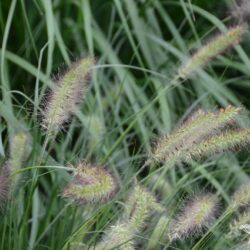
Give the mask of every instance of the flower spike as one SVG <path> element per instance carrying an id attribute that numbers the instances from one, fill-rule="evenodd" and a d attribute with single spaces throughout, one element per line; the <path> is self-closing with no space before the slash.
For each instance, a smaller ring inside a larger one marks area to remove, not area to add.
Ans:
<path id="1" fill-rule="evenodd" d="M 249 205 L 250 203 L 250 182 L 246 182 L 248 183 L 243 184 L 237 189 L 233 195 L 232 200 L 230 206 L 232 209 L 236 209 L 240 207 L 241 206 Z"/>
<path id="2" fill-rule="evenodd" d="M 114 178 L 104 167 L 100 166 L 93 166 L 89 164 L 85 163 L 80 163 L 77 167 L 72 182 L 67 185 L 64 190 L 63 195 L 64 197 L 72 199 L 75 203 L 91 203 L 104 202 L 112 198 L 116 191 L 117 187 L 116 182 Z"/>
<path id="3" fill-rule="evenodd" d="M 238 44 L 246 30 L 245 25 L 239 25 L 229 29 L 212 40 L 206 45 L 205 45 L 192 56 L 178 71 L 179 78 L 180 77 L 184 79 L 188 77 L 192 73 L 198 69 L 203 67 L 204 66 L 212 59 L 222 53 L 227 49 L 234 45 Z"/>
<path id="4" fill-rule="evenodd" d="M 167 136 L 160 138 L 153 149 L 148 162 L 162 162 L 166 161 L 171 163 L 181 158 L 186 152 L 194 147 L 199 147 L 199 143 L 203 140 L 212 135 L 220 131 L 224 127 L 232 122 L 237 114 L 243 109 L 239 107 L 228 106 L 224 109 L 219 110 L 214 112 L 201 110 L 196 111 L 191 117 L 178 128 L 176 129 Z"/>
<path id="5" fill-rule="evenodd" d="M 170 227 L 170 231 L 169 236 L 170 240 L 174 240 L 180 238 L 185 238 L 196 235 L 206 228 L 215 220 L 215 216 L 217 211 L 218 204 L 218 200 L 216 196 L 212 194 L 208 193 L 209 194 L 200 195 L 196 196 L 185 204 L 184 205 L 182 211 L 178 214 Z"/>
<path id="6" fill-rule="evenodd" d="M 94 247 L 90 248 L 92 250 L 108 250 L 112 249 L 127 250 L 133 250 L 135 249 L 134 244 L 135 244 L 133 238 L 133 232 L 127 223 L 121 222 L 117 222 L 116 224 L 111 226 L 109 230 L 106 232 L 104 238 L 103 236 L 103 240 Z"/>
<path id="7" fill-rule="evenodd" d="M 90 68 L 94 65 L 94 60 L 92 57 L 88 57 L 82 59 L 73 65 L 64 76 L 59 79 L 50 93 L 48 101 L 45 108 L 43 118 L 42 125 L 45 129 L 51 133 L 53 132 L 57 132 L 68 119 L 75 110 L 82 98 L 82 95 L 86 92 L 87 86 L 87 80 L 90 72 Z"/>
<path id="8" fill-rule="evenodd" d="M 31 138 L 29 134 L 24 132 L 20 132 L 16 134 L 15 134 L 11 140 L 10 143 L 10 158 L 8 162 L 8 164 L 11 170 L 11 174 L 12 173 L 20 168 L 22 164 L 26 159 L 28 157 L 31 144 Z"/>

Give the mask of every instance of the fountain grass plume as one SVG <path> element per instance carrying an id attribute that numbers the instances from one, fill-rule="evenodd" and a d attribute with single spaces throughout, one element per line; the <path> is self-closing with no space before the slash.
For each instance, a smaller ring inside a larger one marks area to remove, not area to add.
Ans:
<path id="1" fill-rule="evenodd" d="M 24 132 L 18 132 L 11 138 L 10 143 L 10 156 L 8 161 L 8 165 L 12 174 L 17 170 L 21 168 L 22 164 L 27 158 L 29 154 L 31 147 L 31 138 L 29 134 Z"/>
<path id="2" fill-rule="evenodd" d="M 135 249 L 134 245 L 135 245 L 133 238 L 134 236 L 132 231 L 128 224 L 124 222 L 117 222 L 115 225 L 111 226 L 107 232 L 106 231 L 105 235 L 100 243 L 98 243 L 95 247 L 89 248 L 92 250 L 108 250 L 112 249 L 125 250 L 133 250 Z"/>
<path id="3" fill-rule="evenodd" d="M 100 250 L 117 249 L 124 250 L 135 249 L 135 242 L 134 238 L 143 228 L 147 219 L 148 219 L 152 211 L 156 211 L 160 212 L 164 210 L 162 207 L 156 200 L 154 196 L 143 187 L 136 185 L 131 192 L 128 197 L 127 201 L 125 201 L 125 210 L 119 221 L 115 225 L 111 226 L 109 230 L 105 234 L 105 236 L 101 242 L 96 245 L 94 249 Z"/>
<path id="4" fill-rule="evenodd" d="M 176 217 L 173 221 L 170 226 L 169 239 L 171 240 L 175 240 L 179 238 L 181 239 L 190 237 L 195 236 L 200 233 L 205 229 L 209 227 L 215 220 L 218 207 L 218 199 L 214 194 L 208 193 L 206 194 L 201 194 L 196 196 L 184 203 L 184 204 L 180 212 L 176 216 Z"/>
<path id="5" fill-rule="evenodd" d="M 230 209 L 235 210 L 239 208 L 241 206 L 245 206 L 250 204 L 250 182 L 248 182 L 246 183 L 241 185 L 235 192 L 232 197 L 231 202 L 229 206 Z"/>
<path id="6" fill-rule="evenodd" d="M 88 57 L 80 60 L 72 65 L 68 71 L 57 81 L 49 95 L 48 100 L 45 106 L 45 109 L 43 113 L 43 117 L 42 126 L 50 133 L 56 133 L 69 118 L 76 109 L 81 100 L 83 95 L 87 89 L 87 81 L 89 77 L 91 67 L 94 65 L 95 61 L 92 57 Z"/>
<path id="7" fill-rule="evenodd" d="M 149 163 L 154 162 L 159 163 L 169 161 L 173 161 L 177 159 L 181 154 L 186 152 L 187 150 L 200 143 L 203 139 L 216 133 L 220 131 L 224 127 L 229 124 L 231 124 L 242 109 L 241 107 L 228 106 L 224 109 L 217 110 L 213 112 L 209 111 L 199 110 L 194 113 L 191 117 L 178 128 L 172 131 L 170 134 L 159 139 L 155 146 L 150 154 L 149 160 L 146 162 Z"/>
<path id="8" fill-rule="evenodd" d="M 177 73 L 179 77 L 184 79 L 189 77 L 191 73 L 205 66 L 210 60 L 224 52 L 227 49 L 233 46 L 234 45 L 238 44 L 242 37 L 245 33 L 246 29 L 245 25 L 237 25 L 237 26 L 229 28 L 226 32 L 222 33 L 213 39 L 208 43 L 202 47 L 189 59 L 179 68 L 178 73 Z"/>
<path id="9" fill-rule="evenodd" d="M 31 135 L 25 132 L 18 132 L 11 138 L 10 143 L 10 154 L 9 159 L 6 164 L 6 165 L 9 170 L 10 177 L 9 179 L 10 191 L 12 192 L 16 190 L 18 186 L 20 179 L 20 174 L 15 175 L 17 171 L 21 169 L 23 163 L 28 157 L 30 153 L 31 149 Z"/>
<path id="10" fill-rule="evenodd" d="M 245 23 L 249 24 L 250 22 L 250 1 L 248 0 L 241 0 L 239 5 L 232 9 L 232 15 L 237 22 L 240 23 Z"/>
<path id="11" fill-rule="evenodd" d="M 147 219 L 150 215 L 152 211 L 156 211 L 161 212 L 164 210 L 162 206 L 158 203 L 154 195 L 149 192 L 143 187 L 137 185 L 130 194 L 128 199 L 126 203 L 125 204 L 125 211 L 124 216 L 125 220 L 127 220 L 134 232 L 139 231 L 144 227 L 144 224 Z"/>
<path id="12" fill-rule="evenodd" d="M 246 226 L 244 225 L 249 225 L 249 229 L 250 227 L 250 208 L 247 208 L 244 212 L 239 214 L 235 220 L 230 224 L 230 235 L 236 234 L 239 233 L 240 230 L 242 230 L 242 227 Z"/>
<path id="13" fill-rule="evenodd" d="M 92 203 L 105 202 L 111 199 L 114 195 L 116 193 L 117 187 L 116 181 L 112 174 L 108 171 L 102 166 L 97 165 L 93 165 L 83 162 L 76 167 L 76 169 L 74 172 L 73 180 L 64 188 L 63 195 L 66 198 L 68 198 L 74 202 L 81 204 L 82 203 Z"/>
<path id="14" fill-rule="evenodd" d="M 180 159 L 187 162 L 192 159 L 198 159 L 201 157 L 208 156 L 213 154 L 220 153 L 230 150 L 238 150 L 246 146 L 250 143 L 250 130 L 249 128 L 247 129 L 241 129 L 230 131 L 228 131 L 218 135 L 215 135 L 205 140 L 198 144 L 194 145 L 188 150 L 184 153 L 179 155 L 179 159 Z"/>

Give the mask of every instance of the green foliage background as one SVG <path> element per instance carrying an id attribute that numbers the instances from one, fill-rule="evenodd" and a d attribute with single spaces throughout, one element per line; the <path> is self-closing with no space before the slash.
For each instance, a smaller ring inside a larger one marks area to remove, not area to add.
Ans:
<path id="1" fill-rule="evenodd" d="M 249 50 L 249 33 L 245 36 L 242 43 L 210 63 L 208 67 L 178 87 L 169 86 L 170 80 L 183 60 L 184 56 L 195 50 L 217 33 L 237 23 L 230 15 L 230 8 L 235 8 L 235 1 L 170 0 L 67 0 L 1 0 L 0 5 L 0 35 L 1 39 L 0 64 L 1 99 L 0 104 L 0 154 L 2 164 L 8 157 L 9 138 L 17 131 L 28 130 L 33 139 L 32 152 L 24 167 L 37 166 L 44 136 L 36 117 L 51 76 L 56 77 L 64 72 L 67 66 L 78 58 L 89 55 L 95 56 L 98 63 L 93 72 L 90 88 L 83 104 L 72 120 L 58 136 L 56 142 L 50 145 L 51 151 L 46 160 L 46 166 L 75 164 L 83 159 L 104 164 L 112 171 L 118 179 L 120 190 L 115 199 L 104 205 L 71 206 L 59 196 L 69 176 L 66 172 L 52 168 L 44 169 L 34 168 L 23 173 L 19 191 L 0 218 L 0 249 L 76 249 L 75 243 L 81 241 L 89 245 L 99 240 L 102 232 L 113 222 L 117 220 L 122 210 L 122 205 L 117 201 L 123 201 L 128 192 L 128 185 L 133 182 L 133 176 L 137 173 L 157 135 L 168 132 L 189 115 L 191 111 L 201 107 L 212 109 L 228 105 L 243 105 L 249 110 L 250 65 Z M 174 211 L 184 196 L 192 193 L 196 190 L 211 190 L 218 194 L 222 202 L 221 212 L 230 201 L 230 196 L 239 184 L 249 179 L 249 155 L 246 151 L 239 154 L 229 154 L 194 163 L 190 166 L 180 166 L 163 176 L 171 188 L 162 196 L 162 202 L 170 211 Z M 223 237 L 229 228 L 215 228 L 215 232 L 209 236 L 175 243 L 171 246 L 167 243 L 159 244 L 158 249 L 230 249 L 235 242 Z M 157 218 L 153 218 L 144 233 L 138 237 L 141 249 L 146 249 L 147 243 Z M 139 177 L 140 182 L 150 187 L 150 180 L 156 173 L 146 169 Z M 242 124 L 246 127 L 249 121 L 247 112 Z"/>

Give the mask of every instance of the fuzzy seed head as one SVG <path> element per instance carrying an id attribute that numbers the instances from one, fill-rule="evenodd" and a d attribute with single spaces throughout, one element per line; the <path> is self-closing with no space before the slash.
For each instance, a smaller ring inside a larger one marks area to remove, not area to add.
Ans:
<path id="1" fill-rule="evenodd" d="M 216 196 L 212 194 L 203 194 L 205 195 L 200 195 L 187 202 L 184 206 L 182 210 L 176 217 L 171 226 L 169 237 L 172 240 L 179 238 L 185 238 L 196 235 L 196 234 L 200 233 L 203 229 L 208 228 L 211 223 L 215 220 L 215 216 L 217 211 L 218 204 L 218 200 Z"/>
<path id="2" fill-rule="evenodd" d="M 63 196 L 72 200 L 77 203 L 91 203 L 104 202 L 112 198 L 116 191 L 116 186 L 117 188 L 116 182 L 114 178 L 104 167 L 100 166 L 93 166 L 89 164 L 85 163 L 81 163 L 76 167 L 76 172 L 73 178 L 73 181 L 66 186 L 63 193 Z"/>
<path id="3" fill-rule="evenodd" d="M 161 205 L 157 202 L 155 197 L 149 192 L 144 188 L 140 186 L 135 186 L 126 203 L 126 210 L 124 216 L 126 220 L 128 220 L 132 228 L 134 228 L 134 232 L 139 231 L 143 228 L 145 222 L 150 215 L 151 211 L 163 211 L 163 209 Z"/>
<path id="4" fill-rule="evenodd" d="M 232 122 L 236 116 L 243 109 L 240 107 L 229 106 L 224 109 L 221 109 L 213 112 L 209 111 L 199 110 L 194 113 L 191 117 L 178 128 L 176 129 L 167 136 L 165 136 L 157 142 L 155 147 L 152 151 L 149 161 L 174 163 L 174 162 L 182 157 L 186 152 L 199 143 L 210 135 L 218 132 L 224 127 Z"/>
<path id="5" fill-rule="evenodd" d="M 125 203 L 125 211 L 121 219 L 106 232 L 105 236 L 101 242 L 91 249 L 100 250 L 116 249 L 123 250 L 131 250 L 135 249 L 134 245 L 135 245 L 133 238 L 140 232 L 143 227 L 145 222 L 148 218 L 150 214 L 153 210 L 158 211 L 163 211 L 162 207 L 157 202 L 154 196 L 142 187 L 137 185 L 133 189 L 128 199 Z"/>
<path id="6" fill-rule="evenodd" d="M 123 222 L 119 222 L 114 225 L 110 227 L 110 228 L 106 233 L 102 241 L 93 248 L 91 249 L 100 250 L 107 250 L 111 249 L 126 250 L 135 250 L 134 246 L 133 235 L 131 229 L 130 229 L 128 224 Z"/>
<path id="7" fill-rule="evenodd" d="M 236 209 L 241 206 L 249 205 L 250 203 L 250 182 L 249 182 L 240 186 L 235 192 L 232 198 L 232 200 L 230 206 L 232 209 Z"/>
<path id="8" fill-rule="evenodd" d="M 42 125 L 46 130 L 52 133 L 58 131 L 76 109 L 81 100 L 83 95 L 87 88 L 87 82 L 89 75 L 91 66 L 95 63 L 93 57 L 89 57 L 80 60 L 71 67 L 65 75 L 58 80 L 51 92 L 47 103 L 44 111 L 44 115 Z"/>
<path id="9" fill-rule="evenodd" d="M 239 3 L 241 4 L 238 6 L 233 10 L 232 11 L 232 16 L 240 23 L 245 23 L 245 22 L 249 24 L 250 20 L 250 4 L 249 0 L 243 0 Z"/>
<path id="10" fill-rule="evenodd" d="M 244 225 L 249 225 L 249 229 L 250 227 L 250 210 L 248 207 L 248 209 L 239 215 L 230 225 L 230 234 L 235 234 L 239 233 L 239 232 Z"/>
<path id="11" fill-rule="evenodd" d="M 11 173 L 21 168 L 22 164 L 27 158 L 29 154 L 31 146 L 31 139 L 30 135 L 24 132 L 20 132 L 16 134 L 15 134 L 10 143 L 10 158 L 8 162 L 8 164 L 10 168 Z"/>
<path id="12" fill-rule="evenodd" d="M 241 129 L 239 130 L 226 132 L 219 135 L 212 136 L 212 137 L 206 140 L 205 140 L 199 144 L 195 145 L 191 148 L 184 154 L 182 156 L 182 160 L 184 161 L 188 161 L 193 158 L 195 159 L 199 159 L 201 157 L 224 152 L 230 150 L 237 150 L 242 148 L 246 146 L 250 143 L 250 129 Z"/>
<path id="13" fill-rule="evenodd" d="M 205 45 L 199 50 L 178 70 L 178 74 L 181 78 L 185 79 L 186 78 L 192 73 L 198 69 L 203 67 L 204 66 L 213 58 L 217 56 L 223 52 L 230 47 L 234 45 L 238 44 L 246 30 L 244 25 L 239 25 L 229 29 L 227 32 L 223 33 L 216 37 L 212 40 L 206 45 Z"/>

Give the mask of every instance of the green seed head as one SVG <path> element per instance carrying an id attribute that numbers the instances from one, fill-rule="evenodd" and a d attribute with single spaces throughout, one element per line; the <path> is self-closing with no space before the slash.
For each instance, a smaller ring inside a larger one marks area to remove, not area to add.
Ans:
<path id="1" fill-rule="evenodd" d="M 134 249 L 135 241 L 134 239 L 143 227 L 145 222 L 153 210 L 158 211 L 163 211 L 162 207 L 157 203 L 155 198 L 152 194 L 147 191 L 142 187 L 137 185 L 133 189 L 129 196 L 127 201 L 125 201 L 125 211 L 121 219 L 106 232 L 105 236 L 102 241 L 98 243 L 96 247 L 90 249 L 104 250 L 113 249 L 126 250 L 130 250 Z"/>
<path id="2" fill-rule="evenodd" d="M 199 147 L 205 139 L 214 134 L 218 132 L 224 127 L 228 124 L 233 123 L 235 116 L 243 109 L 240 107 L 235 107 L 229 106 L 224 109 L 221 109 L 214 112 L 209 111 L 199 110 L 196 112 L 185 122 L 178 128 L 174 130 L 169 135 L 162 138 L 157 142 L 155 147 L 150 155 L 149 161 L 160 162 L 166 162 L 172 164 L 177 160 L 183 160 L 183 158 L 187 157 L 190 150 L 193 152 L 193 148 Z M 201 148 L 197 148 L 196 152 L 197 154 Z"/>
<path id="3" fill-rule="evenodd" d="M 232 198 L 231 202 L 230 207 L 235 210 L 241 206 L 249 205 L 250 203 L 250 182 L 249 182 L 240 186 L 235 192 Z"/>
<path id="4" fill-rule="evenodd" d="M 93 57 L 89 57 L 80 60 L 71 67 L 65 75 L 58 80 L 51 92 L 49 96 L 48 101 L 45 108 L 43 118 L 42 125 L 45 129 L 51 133 L 59 130 L 64 123 L 68 120 L 70 116 L 76 109 L 81 100 L 83 95 L 86 91 L 87 87 L 87 82 L 91 68 L 95 63 Z"/>
<path id="5" fill-rule="evenodd" d="M 229 29 L 227 32 L 223 33 L 216 37 L 212 40 L 206 45 L 205 45 L 192 56 L 178 71 L 179 78 L 180 77 L 184 79 L 190 76 L 190 74 L 197 70 L 198 69 L 204 67 L 209 61 L 223 52 L 230 47 L 238 43 L 241 39 L 243 35 L 246 31 L 246 29 L 244 25 L 239 25 Z"/>
<path id="6" fill-rule="evenodd" d="M 126 203 L 126 208 L 124 216 L 126 220 L 128 220 L 132 228 L 134 228 L 134 231 L 140 231 L 143 227 L 145 222 L 148 218 L 150 215 L 152 211 L 163 211 L 163 209 L 161 205 L 157 202 L 155 197 L 149 192 L 144 188 L 140 186 L 135 186 Z"/>
<path id="7" fill-rule="evenodd" d="M 248 208 L 247 210 L 242 213 L 238 215 L 238 216 L 230 225 L 230 235 L 235 235 L 239 234 L 242 229 L 245 225 L 250 225 L 250 209 Z"/>
<path id="8" fill-rule="evenodd" d="M 63 194 L 64 197 L 69 198 L 78 203 L 89 203 L 104 202 L 112 198 L 116 191 L 116 186 L 117 188 L 116 182 L 113 176 L 105 169 L 101 166 L 93 166 L 89 164 L 85 163 L 80 163 L 77 167 L 72 182 L 65 187 Z"/>
<path id="9" fill-rule="evenodd" d="M 133 234 L 128 224 L 124 222 L 119 222 L 114 225 L 110 227 L 110 228 L 106 233 L 102 241 L 96 245 L 93 249 L 94 250 L 107 250 L 111 249 L 126 250 L 132 250 L 136 249 L 134 247 Z"/>
<path id="10" fill-rule="evenodd" d="M 171 225 L 171 229 L 168 237 L 172 240 L 179 238 L 184 238 L 194 236 L 202 231 L 203 229 L 208 228 L 211 223 L 215 220 L 215 216 L 217 211 L 218 204 L 218 200 L 216 196 L 212 194 L 206 194 L 202 195 L 199 195 L 184 204 L 181 213 L 177 214 L 176 218 Z"/>
<path id="11" fill-rule="evenodd" d="M 183 159 L 187 160 L 190 158 L 196 158 L 196 159 L 202 156 L 213 155 L 211 154 L 220 153 L 229 150 L 235 150 L 240 149 L 244 147 L 250 143 L 250 129 L 239 129 L 241 130 L 230 131 L 223 133 L 222 134 L 213 136 L 197 145 L 195 145 L 189 150 L 187 152 Z"/>
<path id="12" fill-rule="evenodd" d="M 29 154 L 31 147 L 31 139 L 30 135 L 24 132 L 20 132 L 16 134 L 15 134 L 10 143 L 10 158 L 8 162 L 8 164 L 10 168 L 11 173 L 21 168 L 22 164 L 27 158 Z"/>

